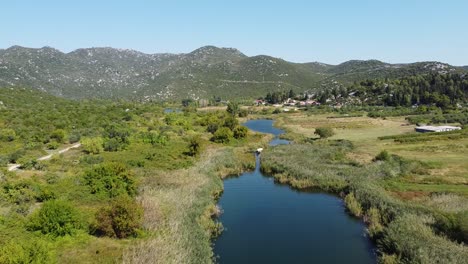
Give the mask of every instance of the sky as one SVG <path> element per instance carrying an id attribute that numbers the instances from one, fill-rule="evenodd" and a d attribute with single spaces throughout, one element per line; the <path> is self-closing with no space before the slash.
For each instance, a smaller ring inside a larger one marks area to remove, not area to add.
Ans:
<path id="1" fill-rule="evenodd" d="M 14 45 L 37 48 L 49 45 L 66 53 L 78 48 L 99 47 L 108 47 L 132 49 L 148 53 L 186 53 L 206 45 L 237 48 L 248 56 L 264 54 L 295 62 L 310 62 L 315 61 L 336 64 L 352 59 L 376 59 L 392 63 L 405 63 L 419 61 L 441 61 L 456 65 L 468 65 L 468 0 L 326 0 L 317 1 L 311 0 L 190 0 L 155 0 L 151 1 L 135 0 L 123 1 L 111 0 L 0 0 L 0 15 L 2 23 L 0 27 L 0 48 L 7 48 Z"/>

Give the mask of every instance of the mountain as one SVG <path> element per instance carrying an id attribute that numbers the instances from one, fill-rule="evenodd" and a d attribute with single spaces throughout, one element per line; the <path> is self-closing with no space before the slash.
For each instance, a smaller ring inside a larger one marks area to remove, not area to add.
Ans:
<path id="1" fill-rule="evenodd" d="M 361 61 L 355 60 L 336 65 L 331 65 L 318 62 L 306 63 L 294 63 L 264 55 L 250 57 L 233 48 L 222 48 L 211 46 L 206 46 L 185 54 L 147 54 L 132 50 L 108 48 L 94 48 L 78 49 L 67 54 L 48 46 L 37 49 L 13 46 L 7 49 L 0 50 L 0 87 L 28 87 L 38 89 L 59 96 L 76 99 L 85 98 L 143 98 L 147 100 L 160 100 L 190 98 L 196 99 L 217 96 L 224 98 L 250 98 L 264 95 L 268 91 L 290 89 L 300 92 L 305 90 L 324 89 L 334 83 L 347 84 L 369 78 L 400 77 L 419 73 L 464 71 L 460 69 L 440 62 L 422 62 L 410 64 L 389 64 L 375 60 Z"/>

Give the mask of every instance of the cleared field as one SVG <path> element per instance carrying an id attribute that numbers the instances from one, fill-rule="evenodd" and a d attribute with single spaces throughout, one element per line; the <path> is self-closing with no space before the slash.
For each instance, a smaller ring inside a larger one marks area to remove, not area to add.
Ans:
<path id="1" fill-rule="evenodd" d="M 415 126 L 410 124 L 402 117 L 381 118 L 357 117 L 341 117 L 331 114 L 309 115 L 302 113 L 280 114 L 276 116 L 276 125 L 288 130 L 288 137 L 298 140 L 302 140 L 306 138 L 318 138 L 314 133 L 316 127 L 330 127 L 334 129 L 335 135 L 330 139 L 343 139 L 350 140 L 355 146 L 355 150 L 348 154 L 348 157 L 360 163 L 370 163 L 375 156 L 383 150 L 387 150 L 390 154 L 395 154 L 408 159 L 417 160 L 426 163 L 428 168 L 423 174 L 409 175 L 387 186 L 388 190 L 403 191 L 421 191 L 426 193 L 435 192 L 451 192 L 468 195 L 467 187 L 468 181 L 468 138 L 441 140 L 436 139 L 422 142 L 400 143 L 390 139 L 381 141 L 378 137 L 414 133 Z"/>

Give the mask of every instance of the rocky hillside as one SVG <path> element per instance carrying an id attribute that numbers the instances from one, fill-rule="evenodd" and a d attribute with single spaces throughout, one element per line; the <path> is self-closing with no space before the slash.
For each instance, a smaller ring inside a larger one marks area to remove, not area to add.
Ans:
<path id="1" fill-rule="evenodd" d="M 110 48 L 97 48 L 79 49 L 69 53 L 63 53 L 58 50 L 48 47 L 37 49 L 14 46 L 0 51 L 0 87 L 30 87 L 68 98 L 135 98 L 149 100 L 160 100 L 190 98 L 196 99 L 217 96 L 224 98 L 254 97 L 263 95 L 268 91 L 291 89 L 300 92 L 306 90 L 326 89 L 337 83 L 345 84 L 367 78 L 399 77 L 418 73 L 463 71 L 463 69 L 437 62 L 423 62 L 411 64 L 390 64 L 374 60 L 366 61 L 349 61 L 335 66 L 317 62 L 300 64 L 288 62 L 274 57 L 262 56 L 248 57 L 236 49 L 207 46 L 186 54 L 147 54 L 136 51 Z"/>

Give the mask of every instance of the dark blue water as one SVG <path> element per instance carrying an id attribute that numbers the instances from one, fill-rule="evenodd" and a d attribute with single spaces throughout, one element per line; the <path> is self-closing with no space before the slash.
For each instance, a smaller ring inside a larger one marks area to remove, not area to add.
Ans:
<path id="1" fill-rule="evenodd" d="M 274 183 L 273 178 L 263 176 L 259 169 L 259 158 L 257 158 L 256 171 L 245 173 L 239 177 L 226 179 L 224 183 L 224 192 L 219 202 L 219 206 L 224 211 L 220 218 L 225 230 L 215 242 L 214 251 L 220 263 L 376 263 L 370 242 L 364 235 L 364 225 L 359 221 L 351 217 L 345 213 L 343 202 L 337 197 L 322 193 L 306 192 L 294 190 L 287 186 Z M 284 132 L 272 126 L 272 120 L 252 120 L 243 124 L 251 129 L 260 132 L 273 134 L 277 136 Z M 279 144 L 290 143 L 281 140 Z"/>

